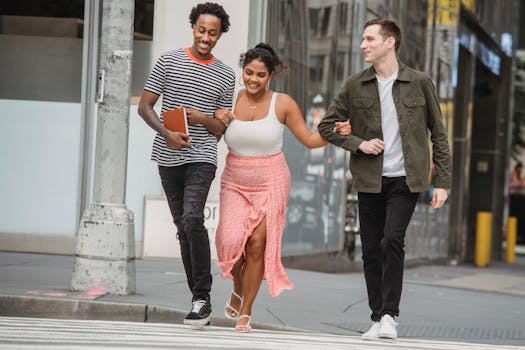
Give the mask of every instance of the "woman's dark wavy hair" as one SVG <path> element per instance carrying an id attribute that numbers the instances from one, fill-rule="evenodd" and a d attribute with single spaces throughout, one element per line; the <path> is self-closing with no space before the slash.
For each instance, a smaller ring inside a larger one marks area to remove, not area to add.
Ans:
<path id="1" fill-rule="evenodd" d="M 198 6 L 193 7 L 190 13 L 189 18 L 192 28 L 196 23 L 198 17 L 203 14 L 209 14 L 217 16 L 221 21 L 221 32 L 223 33 L 228 31 L 230 26 L 229 16 L 221 5 L 215 3 L 208 2 L 204 3 L 196 5 Z"/>
<path id="2" fill-rule="evenodd" d="M 255 47 L 240 55 L 239 64 L 240 67 L 243 68 L 253 60 L 257 59 L 263 62 L 268 70 L 270 74 L 277 74 L 286 71 L 287 67 L 280 59 L 273 48 L 269 44 L 265 43 L 258 43 Z"/>

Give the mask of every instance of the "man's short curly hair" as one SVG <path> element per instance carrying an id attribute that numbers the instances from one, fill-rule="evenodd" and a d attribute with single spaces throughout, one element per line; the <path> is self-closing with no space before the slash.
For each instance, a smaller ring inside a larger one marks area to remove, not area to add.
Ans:
<path id="1" fill-rule="evenodd" d="M 217 16 L 221 21 L 221 32 L 223 33 L 228 31 L 230 26 L 229 16 L 221 5 L 215 3 L 208 2 L 204 3 L 196 5 L 198 6 L 193 7 L 190 13 L 189 18 L 192 28 L 196 23 L 198 17 L 203 14 L 209 14 Z"/>

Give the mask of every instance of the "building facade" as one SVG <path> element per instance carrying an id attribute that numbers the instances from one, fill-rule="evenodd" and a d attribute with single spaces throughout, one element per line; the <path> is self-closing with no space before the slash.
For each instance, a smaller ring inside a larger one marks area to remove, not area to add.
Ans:
<path id="1" fill-rule="evenodd" d="M 289 71 L 273 81 L 272 89 L 290 94 L 298 103 L 310 128 L 315 129 L 320 118 L 346 77 L 365 68 L 359 48 L 364 23 L 370 18 L 387 17 L 397 20 L 403 32 L 403 43 L 399 55 L 401 60 L 415 68 L 428 71 L 433 77 L 441 99 L 444 118 L 450 137 L 454 160 L 453 186 L 448 204 L 438 211 L 429 208 L 430 193 L 422 194 L 407 233 L 407 259 L 453 258 L 464 262 L 472 259 L 475 212 L 482 210 L 493 213 L 493 252 L 497 255 L 501 245 L 501 231 L 505 221 L 508 118 L 512 62 L 515 49 L 518 1 L 508 0 L 499 2 L 446 0 L 253 0 L 247 1 L 219 0 L 231 17 L 231 30 L 223 35 L 214 51 L 215 55 L 239 72 L 238 55 L 262 40 L 273 45 L 288 64 Z M 96 125 L 97 53 L 102 0 L 65 0 L 61 1 L 41 1 L 39 6 L 18 2 L 0 7 L 0 68 L 3 78 L 0 84 L 0 107 L 4 127 L 0 129 L 1 168 L 0 245 L 4 250 L 44 252 L 70 254 L 74 252 L 80 217 L 91 200 Z M 175 231 L 162 192 L 155 164 L 148 160 L 154 133 L 137 114 L 137 102 L 147 75 L 160 53 L 173 48 L 191 46 L 192 40 L 188 13 L 200 1 L 136 0 L 131 109 L 129 119 L 129 140 L 126 206 L 135 213 L 136 257 L 179 257 Z M 287 132 L 285 136 L 285 152 L 293 178 L 283 243 L 283 254 L 291 256 L 359 250 L 358 230 L 350 229 L 348 209 L 352 206 L 351 175 L 346 152 L 331 146 L 311 151 L 306 149 Z M 218 172 L 210 193 L 206 213 L 212 244 L 217 223 L 219 179 L 227 149 L 221 140 Z"/>

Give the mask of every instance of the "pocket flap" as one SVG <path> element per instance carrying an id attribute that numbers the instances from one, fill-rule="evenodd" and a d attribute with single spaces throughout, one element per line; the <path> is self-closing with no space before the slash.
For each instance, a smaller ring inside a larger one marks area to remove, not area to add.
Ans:
<path id="1" fill-rule="evenodd" d="M 422 107 L 426 105 L 426 102 L 424 97 L 407 97 L 403 99 L 403 104 L 407 107 Z"/>
<path id="2" fill-rule="evenodd" d="M 352 106 L 356 108 L 368 108 L 372 107 L 374 103 L 374 99 L 373 98 L 361 97 L 357 97 L 352 99 Z"/>

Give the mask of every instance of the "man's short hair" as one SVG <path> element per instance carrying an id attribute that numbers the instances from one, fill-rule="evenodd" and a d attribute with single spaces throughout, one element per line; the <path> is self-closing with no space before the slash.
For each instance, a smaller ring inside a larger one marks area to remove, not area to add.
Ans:
<path id="1" fill-rule="evenodd" d="M 190 22 L 192 27 L 195 25 L 200 15 L 205 14 L 209 14 L 213 15 L 217 17 L 221 20 L 221 32 L 223 33 L 228 31 L 230 26 L 229 16 L 221 5 L 215 3 L 208 2 L 202 3 L 192 8 L 189 17 Z"/>
<path id="2" fill-rule="evenodd" d="M 395 47 L 396 53 L 401 45 L 401 31 L 397 24 L 392 20 L 380 18 L 376 18 L 368 21 L 365 23 L 364 28 L 373 25 L 380 25 L 380 33 L 385 40 L 391 36 L 395 39 Z"/>

